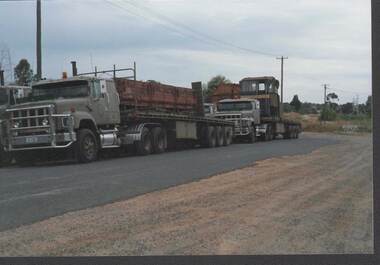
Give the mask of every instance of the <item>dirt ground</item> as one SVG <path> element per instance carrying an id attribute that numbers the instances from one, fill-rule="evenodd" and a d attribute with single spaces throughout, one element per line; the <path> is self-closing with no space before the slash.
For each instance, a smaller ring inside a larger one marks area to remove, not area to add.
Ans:
<path id="1" fill-rule="evenodd" d="M 69 255 L 175 255 L 191 254 L 195 255 L 210 254 L 309 254 L 338 253 L 373 253 L 372 190 L 372 145 L 371 136 L 342 136 L 326 135 L 323 137 L 339 137 L 341 143 L 324 147 L 307 155 L 277 158 L 261 161 L 250 167 L 211 177 L 200 181 L 155 192 L 124 201 L 90 209 L 69 213 L 33 224 L 0 233 L 0 256 Z"/>

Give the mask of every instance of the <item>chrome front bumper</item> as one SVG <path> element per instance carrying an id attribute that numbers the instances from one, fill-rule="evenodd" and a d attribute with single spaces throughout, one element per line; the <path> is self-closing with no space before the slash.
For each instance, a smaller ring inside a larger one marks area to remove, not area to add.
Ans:
<path id="1" fill-rule="evenodd" d="M 72 145 L 76 140 L 76 133 L 59 133 L 54 135 L 42 135 L 24 136 L 20 136 L 12 137 L 8 146 L 8 151 L 36 150 L 39 149 L 55 149 L 66 148 Z"/>

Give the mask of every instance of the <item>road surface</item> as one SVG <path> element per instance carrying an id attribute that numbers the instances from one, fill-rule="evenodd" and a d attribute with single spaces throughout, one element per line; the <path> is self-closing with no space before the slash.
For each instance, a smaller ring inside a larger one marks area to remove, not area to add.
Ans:
<path id="1" fill-rule="evenodd" d="M 256 161 L 280 156 L 306 154 L 326 145 L 339 143 L 335 138 L 311 136 L 305 133 L 295 140 L 277 140 L 270 142 L 261 142 L 253 144 L 237 144 L 226 147 L 207 149 L 193 149 L 143 157 L 127 157 L 104 160 L 89 164 L 77 164 L 45 166 L 4 168 L 0 170 L 0 231 L 3 231 L 39 221 L 68 212 L 106 204 L 112 202 L 128 199 L 139 195 L 199 180 L 220 173 L 251 165 Z"/>

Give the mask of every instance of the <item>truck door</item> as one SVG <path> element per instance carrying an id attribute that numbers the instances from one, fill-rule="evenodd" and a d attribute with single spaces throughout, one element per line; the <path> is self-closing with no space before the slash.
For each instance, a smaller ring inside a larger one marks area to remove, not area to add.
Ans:
<path id="1" fill-rule="evenodd" d="M 105 114 L 108 121 L 113 124 L 117 124 L 120 123 L 120 108 L 119 110 L 120 101 L 118 93 L 115 87 L 115 83 L 113 81 L 109 80 L 101 80 L 101 83 L 102 93 L 104 93 L 106 101 L 106 105 L 107 109 L 106 114 Z"/>
<path id="2" fill-rule="evenodd" d="M 112 124 L 116 124 L 120 122 L 119 101 L 119 97 L 117 92 L 115 88 L 114 82 L 110 80 L 93 80 L 91 86 L 92 102 L 92 106 L 94 114 L 93 114 L 98 124 L 103 125 Z"/>
<path id="3" fill-rule="evenodd" d="M 98 125 L 106 124 L 106 115 L 107 109 L 106 102 L 104 94 L 102 94 L 100 80 L 92 80 L 91 83 L 91 99 L 90 110 L 93 117 Z"/>

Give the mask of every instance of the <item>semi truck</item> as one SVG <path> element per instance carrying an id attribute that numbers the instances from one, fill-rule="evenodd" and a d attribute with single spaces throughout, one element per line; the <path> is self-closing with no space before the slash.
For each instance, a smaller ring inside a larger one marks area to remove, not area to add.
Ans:
<path id="1" fill-rule="evenodd" d="M 0 80 L 2 85 L 0 85 L 0 167 L 5 164 L 9 164 L 12 158 L 4 149 L 5 143 L 1 140 L 5 138 L 1 136 L 6 133 L 3 129 L 2 125 L 6 118 L 6 109 L 13 105 L 17 104 L 18 100 L 23 98 L 27 96 L 30 92 L 31 88 L 26 86 L 4 85 L 2 80 Z"/>
<path id="2" fill-rule="evenodd" d="M 29 97 L 23 102 L 13 105 L 6 109 L 6 118 L 2 125 L 3 133 L 1 137 L 5 152 L 12 154 L 18 163 L 32 163 L 34 158 L 40 157 L 46 152 L 49 156 L 61 153 L 74 157 L 78 162 L 91 162 L 97 159 L 100 151 L 115 148 L 128 150 L 133 149 L 140 155 L 145 155 L 164 152 L 168 149 L 174 147 L 179 142 L 183 142 L 204 147 L 216 147 L 229 145 L 232 141 L 234 122 L 212 117 L 205 117 L 203 110 L 203 103 L 201 82 L 194 82 L 191 89 L 166 85 L 155 82 L 136 81 L 125 78 L 106 79 L 87 76 L 76 76 L 72 77 L 55 80 L 43 80 L 32 85 L 32 91 Z"/>
<path id="3" fill-rule="evenodd" d="M 282 113 L 282 108 L 278 91 L 279 81 L 272 76 L 266 76 L 262 77 L 251 77 L 243 78 L 238 85 L 222 85 L 216 88 L 211 98 L 213 103 L 217 105 L 217 112 L 212 116 L 234 122 L 234 138 L 246 139 L 252 142 L 259 138 L 265 141 L 271 140 L 280 135 L 285 139 L 290 139 L 297 138 L 301 130 L 301 124 L 295 121 L 284 119 Z"/>

